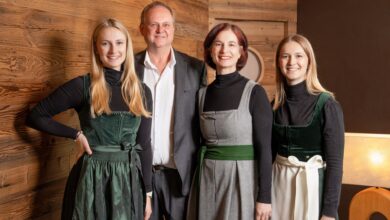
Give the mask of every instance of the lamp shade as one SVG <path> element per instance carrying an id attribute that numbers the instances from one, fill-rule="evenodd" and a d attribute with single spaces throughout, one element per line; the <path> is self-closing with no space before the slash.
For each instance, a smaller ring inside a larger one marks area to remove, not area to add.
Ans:
<path id="1" fill-rule="evenodd" d="M 390 135 L 353 133 L 346 133 L 345 136 L 344 164 L 343 183 L 346 184 L 360 185 L 381 187 L 390 188 Z"/>

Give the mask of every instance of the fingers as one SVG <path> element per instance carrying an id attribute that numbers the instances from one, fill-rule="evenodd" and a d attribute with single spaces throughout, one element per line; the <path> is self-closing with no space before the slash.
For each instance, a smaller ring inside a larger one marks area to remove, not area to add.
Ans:
<path id="1" fill-rule="evenodd" d="M 272 212 L 271 204 L 262 203 L 258 203 L 257 201 L 256 206 L 256 220 L 269 220 L 271 218 Z"/>
<path id="2" fill-rule="evenodd" d="M 83 156 L 84 152 L 85 152 L 83 147 L 82 144 L 79 143 L 78 146 L 78 151 L 76 157 L 76 161 L 77 161 Z"/>
<path id="3" fill-rule="evenodd" d="M 84 134 L 80 134 L 79 137 L 79 139 L 85 152 L 89 155 L 93 154 L 92 153 L 92 151 L 90 147 L 87 139 Z"/>
<path id="4" fill-rule="evenodd" d="M 76 157 L 76 161 L 85 153 L 89 154 L 87 155 L 92 155 L 92 151 L 89 145 L 88 141 L 86 137 L 82 132 L 77 138 L 77 142 L 79 142 L 79 150 Z"/>
<path id="5" fill-rule="evenodd" d="M 257 211 L 256 214 L 256 220 L 269 220 L 271 217 L 271 211 Z"/>
<path id="6" fill-rule="evenodd" d="M 152 212 L 150 211 L 145 211 L 144 216 L 144 220 L 149 220 Z"/>
<path id="7" fill-rule="evenodd" d="M 88 143 L 87 142 L 85 146 L 84 144 L 84 148 L 85 152 L 89 155 L 92 155 L 92 151 Z"/>
<path id="8" fill-rule="evenodd" d="M 267 220 L 271 219 L 271 214 L 267 213 L 262 213 L 264 214 L 260 214 L 256 215 L 256 220 Z"/>
<path id="9" fill-rule="evenodd" d="M 146 203 L 144 215 L 144 220 L 149 220 L 150 217 L 152 212 L 151 203 L 151 198 L 148 196 L 147 195 L 146 202 Z"/>
<path id="10" fill-rule="evenodd" d="M 267 214 L 262 214 L 264 215 L 260 215 L 256 216 L 256 220 L 270 220 L 271 219 L 271 215 Z"/>

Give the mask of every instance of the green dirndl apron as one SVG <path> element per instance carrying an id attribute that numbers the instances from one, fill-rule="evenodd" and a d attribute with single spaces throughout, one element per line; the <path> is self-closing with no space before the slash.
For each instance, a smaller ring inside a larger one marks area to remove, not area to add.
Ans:
<path id="1" fill-rule="evenodd" d="M 144 207 L 144 192 L 142 180 L 141 165 L 138 151 L 142 150 L 140 146 L 136 144 L 136 137 L 141 119 L 128 112 L 114 112 L 109 115 L 104 114 L 91 118 L 88 104 L 79 113 L 80 123 L 84 134 L 87 138 L 93 153 L 92 155 L 83 155 L 73 169 L 68 181 L 64 199 L 64 209 L 62 215 L 63 219 L 72 219 L 93 220 L 97 219 L 128 220 L 136 220 L 143 219 Z M 84 88 L 89 88 L 89 76 L 84 77 Z M 85 93 L 89 101 L 89 93 L 87 89 Z M 72 185 L 76 189 L 71 189 Z M 74 204 L 71 204 L 73 199 Z"/>

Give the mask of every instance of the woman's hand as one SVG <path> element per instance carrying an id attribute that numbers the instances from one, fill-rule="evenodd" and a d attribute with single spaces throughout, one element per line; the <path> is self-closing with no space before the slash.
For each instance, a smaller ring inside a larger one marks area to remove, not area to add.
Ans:
<path id="1" fill-rule="evenodd" d="M 144 220 L 149 220 L 150 217 L 152 212 L 151 202 L 151 198 L 150 196 L 146 196 L 146 203 L 144 215 Z"/>
<path id="2" fill-rule="evenodd" d="M 326 216 L 324 215 L 323 214 L 320 220 L 335 220 L 335 218 Z"/>
<path id="3" fill-rule="evenodd" d="M 85 152 L 89 155 L 93 154 L 92 153 L 92 151 L 89 145 L 88 141 L 86 137 L 83 133 L 80 133 L 77 137 L 76 142 L 80 143 L 79 144 L 79 151 L 76 157 L 76 161 L 78 161 L 78 160 Z"/>
<path id="4" fill-rule="evenodd" d="M 272 212 L 271 204 L 266 203 L 262 203 L 256 202 L 256 220 L 269 220 L 271 216 Z"/>

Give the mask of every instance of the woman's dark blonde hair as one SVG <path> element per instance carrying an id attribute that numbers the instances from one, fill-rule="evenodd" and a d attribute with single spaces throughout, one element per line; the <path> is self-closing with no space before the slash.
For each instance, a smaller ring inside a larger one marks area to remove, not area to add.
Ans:
<path id="1" fill-rule="evenodd" d="M 130 112 L 137 116 L 150 116 L 150 114 L 147 110 L 143 102 L 143 90 L 140 82 L 135 72 L 134 64 L 133 49 L 130 35 L 125 26 L 117 20 L 112 18 L 108 18 L 101 21 L 96 27 L 93 33 L 91 41 L 91 55 L 92 59 L 91 70 L 91 85 L 90 89 L 91 99 L 91 113 L 92 117 L 105 113 L 110 115 L 112 112 L 109 106 L 109 102 L 111 98 L 111 93 L 104 76 L 104 67 L 99 57 L 96 46 L 99 35 L 104 28 L 115 28 L 121 31 L 126 36 L 126 57 L 122 67 L 123 73 L 121 79 L 121 88 L 122 96 L 126 104 L 128 105 Z"/>
<path id="2" fill-rule="evenodd" d="M 273 107 L 274 110 L 284 103 L 286 97 L 285 88 L 287 82 L 281 70 L 279 63 L 281 49 L 282 49 L 284 45 L 290 42 L 295 42 L 299 44 L 303 49 L 308 58 L 308 64 L 306 76 L 306 83 L 307 89 L 310 94 L 316 95 L 320 93 L 325 92 L 329 94 L 334 97 L 333 93 L 325 89 L 320 83 L 318 78 L 317 69 L 317 65 L 313 49 L 308 39 L 303 36 L 298 34 L 294 34 L 287 37 L 282 40 L 278 45 L 276 54 L 275 58 L 276 76 L 276 90 L 274 102 Z"/>

